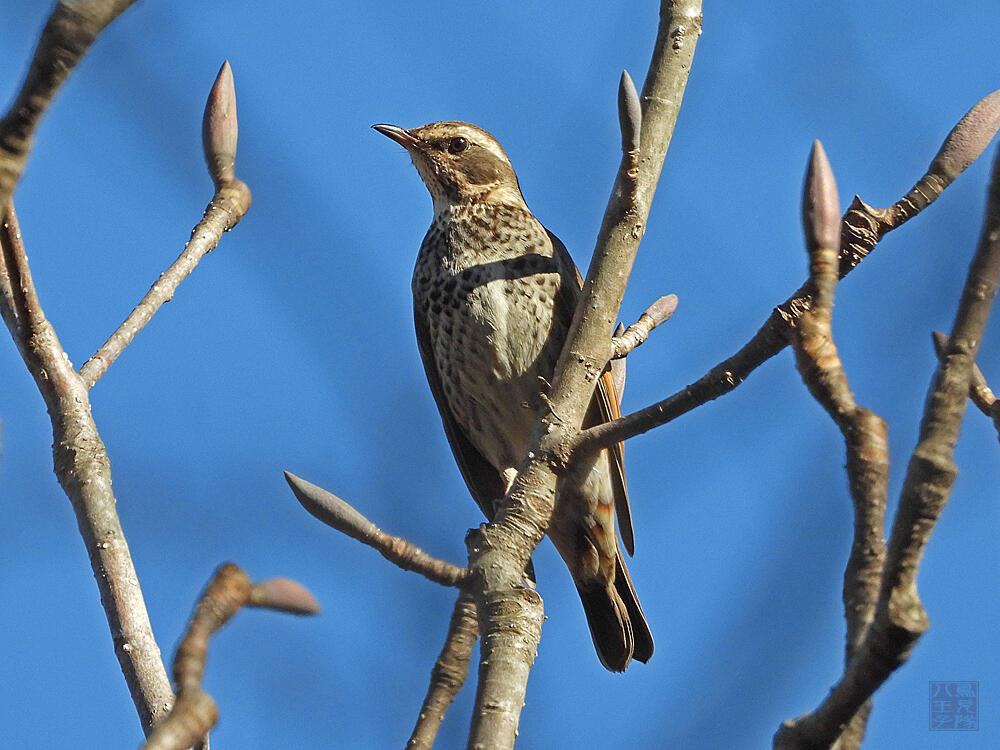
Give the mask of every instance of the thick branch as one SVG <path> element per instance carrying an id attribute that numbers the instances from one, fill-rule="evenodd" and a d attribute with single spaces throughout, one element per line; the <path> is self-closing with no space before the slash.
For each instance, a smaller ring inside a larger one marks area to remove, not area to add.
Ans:
<path id="1" fill-rule="evenodd" d="M 799 370 L 810 392 L 831 416 L 844 435 L 847 452 L 847 471 L 854 508 L 854 536 L 844 576 L 843 599 L 848 632 L 845 662 L 849 664 L 875 614 L 885 550 L 883 531 L 888 483 L 888 452 L 886 423 L 881 418 L 856 404 L 834 342 L 832 331 L 832 310 L 838 274 L 839 211 L 833 174 L 819 141 L 815 143 L 806 182 L 803 213 L 810 258 L 810 282 L 816 291 L 811 309 L 804 312 L 791 337 Z M 852 718 L 838 739 L 837 750 L 854 750 L 860 746 L 871 705 L 866 702 Z"/>
<path id="2" fill-rule="evenodd" d="M 418 573 L 432 581 L 447 586 L 458 586 L 464 583 L 468 574 L 466 569 L 431 556 L 404 538 L 385 533 L 344 500 L 316 485 L 286 471 L 284 475 L 295 496 L 306 510 L 325 524 L 371 547 L 400 568 Z"/>
<path id="3" fill-rule="evenodd" d="M 470 593 L 462 591 L 456 601 L 445 642 L 432 670 L 428 690 L 422 705 L 416 725 L 406 746 L 408 750 L 428 750 L 432 747 L 446 712 L 464 683 L 468 670 L 471 653 L 478 636 L 479 629 L 475 601 Z"/>
<path id="4" fill-rule="evenodd" d="M 896 668 L 906 661 L 920 636 L 930 624 L 917 592 L 916 579 L 918 567 L 934 527 L 943 510 L 956 475 L 953 453 L 967 401 L 973 363 L 1000 280 L 1000 157 L 995 161 L 983 233 L 967 278 L 943 362 L 938 371 L 923 416 L 919 441 L 910 461 L 888 547 L 875 618 L 865 634 L 841 681 L 835 686 L 824 703 L 812 713 L 784 723 L 775 738 L 775 748 L 827 748 L 844 725 Z"/>
<path id="5" fill-rule="evenodd" d="M 576 315 L 554 375 L 550 402 L 553 413 L 545 418 L 544 437 L 528 459 L 549 454 L 549 450 L 565 439 L 565 427 L 581 424 L 598 378 L 611 358 L 611 335 L 676 120 L 701 27 L 701 2 L 662 2 L 658 35 L 641 99 L 641 121 L 638 174 L 629 136 L 623 137 L 623 156 Z M 518 550 L 520 571 L 545 532 L 554 492 L 555 475 L 541 459 L 532 461 L 531 472 L 521 471 L 492 529 L 521 538 L 521 542 L 495 540 L 493 547 Z M 626 97 L 632 81 L 625 74 L 623 78 L 620 113 L 634 111 Z M 507 512 L 520 516 L 514 522 L 504 522 Z"/>
<path id="6" fill-rule="evenodd" d="M 872 251 L 885 234 L 901 226 L 935 200 L 952 181 L 980 155 L 1000 127 L 1000 91 L 996 91 L 977 103 L 951 131 L 925 174 L 907 194 L 886 210 L 872 208 L 856 197 L 841 222 L 840 277 L 845 276 Z M 581 433 L 576 449 L 583 452 L 592 452 L 612 445 L 671 421 L 699 406 L 728 393 L 745 380 L 761 364 L 782 351 L 788 344 L 788 332 L 810 306 L 814 289 L 807 281 L 783 303 L 776 307 L 751 340 L 732 356 L 715 366 L 699 379 L 682 390 L 652 405 L 616 420 L 591 427 Z"/>
<path id="7" fill-rule="evenodd" d="M 911 461 L 901 494 L 899 513 L 895 522 L 889 546 L 885 581 L 883 587 L 884 607 L 898 617 L 905 603 L 918 604 L 916 590 L 916 571 L 925 546 L 947 499 L 956 472 L 952 457 L 965 409 L 973 365 L 1000 281 L 1000 157 L 994 163 L 984 229 L 966 281 L 942 365 L 938 372 L 922 421 L 920 439 Z"/>
<path id="8" fill-rule="evenodd" d="M 623 156 L 582 295 L 554 375 L 549 412 L 540 421 L 526 458 L 493 523 L 470 535 L 470 564 L 482 637 L 479 683 L 468 747 L 480 749 L 513 747 L 527 680 L 540 636 L 543 609 L 537 593 L 519 585 L 526 563 L 545 532 L 554 504 L 557 466 L 572 433 L 578 430 L 594 391 L 595 382 L 610 361 L 612 332 L 682 99 L 701 26 L 701 3 L 691 0 L 661 3 L 659 30 L 640 106 L 635 106 L 635 93 L 628 75 L 622 77 L 619 93 Z"/>
<path id="9" fill-rule="evenodd" d="M 88 390 L 197 263 L 242 216 L 251 202 L 248 188 L 231 176 L 231 160 L 209 158 L 209 164 L 229 164 L 228 178 L 220 181 L 218 167 L 212 172 L 218 191 L 182 257 L 162 276 L 122 327 L 77 374 L 72 368 L 51 324 L 46 320 L 33 285 L 12 202 L 1 203 L 7 216 L 0 237 L 3 247 L 0 269 L 0 309 L 24 360 L 46 402 L 53 427 L 55 472 L 74 508 L 95 575 L 121 666 L 147 735 L 175 700 L 167 679 L 117 513 L 111 487 L 110 462 L 91 415 Z M 60 84 L 102 28 L 132 2 L 81 1 L 60 3 L 50 18 L 18 101 L 0 124 L 0 194 L 9 195 L 24 165 L 35 125 Z M 206 155 L 221 147 L 235 153 L 235 135 L 225 137 L 235 126 L 235 103 L 231 76 L 225 64 L 208 100 L 216 116 L 205 119 Z"/>
<path id="10" fill-rule="evenodd" d="M 26 77 L 12 106 L 0 122 L 0 207 L 6 206 L 24 169 L 38 123 L 60 87 L 104 28 L 136 0 L 64 0 L 56 5 L 42 33 Z"/>
<path id="11" fill-rule="evenodd" d="M 611 356 L 610 339 L 639 244 L 682 100 L 697 40 L 701 30 L 701 4 L 697 2 L 675 2 L 661 5 L 661 22 L 653 58 L 642 94 L 642 112 L 637 175 L 632 152 L 625 150 L 584 286 L 584 292 L 554 376 L 552 399 L 561 418 L 573 425 L 581 424 L 597 379 Z"/>
<path id="12" fill-rule="evenodd" d="M 973 363 L 969 397 L 977 408 L 985 415 L 993 420 L 1000 439 L 1000 402 L 988 384 L 985 377 L 979 367 Z M 936 353 L 939 358 L 943 359 L 947 350 L 948 336 L 941 332 L 934 331 L 932 335 Z"/>
<path id="13" fill-rule="evenodd" d="M 142 750 L 183 750 L 200 742 L 218 720 L 218 710 L 213 699 L 201 688 L 210 637 L 216 632 L 244 606 L 267 608 L 297 614 L 316 614 L 320 609 L 312 594 L 298 583 L 285 579 L 274 579 L 254 585 L 240 568 L 231 562 L 220 566 L 199 600 L 174 659 L 174 679 L 178 692 L 174 709 L 149 736 Z"/>
<path id="14" fill-rule="evenodd" d="M 536 591 L 522 587 L 506 591 L 504 586 L 488 586 L 486 592 L 476 598 L 479 615 L 479 627 L 482 637 L 477 691 L 467 750 L 494 748 L 512 748 L 517 734 L 520 714 L 524 704 L 527 682 L 536 655 L 544 617 L 541 598 Z"/>
<path id="15" fill-rule="evenodd" d="M 18 348 L 47 405 L 53 429 L 54 471 L 72 504 L 95 577 L 114 642 L 115 650 L 145 732 L 149 731 L 173 705 L 173 695 L 150 624 L 138 579 L 115 507 L 116 501 L 111 488 L 110 461 L 91 414 L 88 389 L 72 368 L 52 326 L 45 317 L 34 288 L 12 202 L 7 204 L 4 231 L 0 233 L 2 248 L 0 276 L 11 280 L 3 289 L 13 297 L 2 299 L 5 320 L 16 319 L 13 331 Z"/>

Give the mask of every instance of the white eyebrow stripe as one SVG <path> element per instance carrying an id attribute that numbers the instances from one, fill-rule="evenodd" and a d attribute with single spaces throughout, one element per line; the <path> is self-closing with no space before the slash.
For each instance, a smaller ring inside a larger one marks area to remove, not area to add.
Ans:
<path id="1" fill-rule="evenodd" d="M 453 121 L 447 121 L 438 123 L 434 123 L 429 126 L 423 126 L 429 128 L 428 132 L 424 133 L 424 137 L 440 137 L 456 133 L 486 150 L 505 163 L 510 164 L 508 157 L 498 142 L 488 132 L 470 124 Z"/>
<path id="2" fill-rule="evenodd" d="M 496 140 L 484 133 L 471 133 L 467 137 L 469 140 L 479 145 L 487 150 L 496 157 L 505 163 L 509 163 L 508 157 L 499 145 Z"/>

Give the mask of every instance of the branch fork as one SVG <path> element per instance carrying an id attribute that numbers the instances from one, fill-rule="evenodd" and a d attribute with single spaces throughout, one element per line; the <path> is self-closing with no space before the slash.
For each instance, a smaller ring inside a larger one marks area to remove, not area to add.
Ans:
<path id="1" fill-rule="evenodd" d="M 844 674 L 817 710 L 783 723 L 773 742 L 778 750 L 832 747 L 859 748 L 873 693 L 909 656 L 918 639 L 929 628 L 929 618 L 919 598 L 916 581 L 918 567 L 932 531 L 945 506 L 957 473 L 952 455 L 967 402 L 975 382 L 974 360 L 1000 280 L 1000 157 L 994 165 L 984 230 L 961 297 L 951 337 L 936 337 L 942 361 L 925 408 L 918 445 L 911 456 L 889 542 L 880 566 L 874 565 L 882 555 L 881 526 L 885 511 L 884 494 L 887 472 L 884 425 L 866 410 L 854 408 L 842 391 L 836 395 L 841 384 L 846 390 L 846 378 L 829 377 L 839 366 L 828 330 L 828 313 L 836 280 L 832 265 L 833 253 L 814 249 L 811 283 L 815 291 L 810 309 L 801 316 L 798 341 L 793 338 L 802 373 L 812 392 L 843 428 L 848 446 L 848 471 L 856 509 L 855 538 L 845 578 L 845 604 L 848 621 L 847 659 Z M 825 361 L 814 356 L 805 342 L 812 328 L 825 337 Z M 940 156 L 934 162 L 957 174 L 968 162 Z M 851 414 L 865 421 L 848 422 Z M 868 545 L 868 554 L 855 555 Z M 948 142 L 941 152 L 948 156 Z"/>
<path id="2" fill-rule="evenodd" d="M 218 568 L 199 600 L 174 658 L 174 681 L 178 692 L 174 709 L 150 734 L 141 750 L 181 750 L 201 744 L 218 719 L 219 713 L 214 701 L 201 685 L 208 653 L 209 639 L 243 607 L 264 608 L 297 615 L 311 615 L 319 612 L 319 605 L 309 590 L 292 580 L 279 578 L 253 584 L 245 572 L 233 563 L 226 563 Z"/>
<path id="3" fill-rule="evenodd" d="M 184 254 L 158 282 L 122 326 L 77 373 L 74 369 L 51 324 L 46 318 L 31 276 L 27 255 L 11 197 L 26 164 L 35 129 L 57 91 L 103 29 L 135 0 L 64 0 L 56 5 L 39 40 L 29 71 L 11 108 L 0 121 L 0 313 L 48 408 L 52 425 L 54 470 L 73 507 L 96 580 L 118 658 L 145 734 L 149 734 L 170 710 L 174 700 L 117 511 L 111 484 L 110 462 L 91 411 L 88 391 L 196 264 L 198 258 L 217 244 L 222 232 L 234 225 L 250 205 L 249 190 L 230 173 L 212 172 L 219 190 Z M 231 106 L 227 111 L 231 127 L 235 127 L 235 103 L 231 99 L 232 77 L 228 76 Z"/>
<path id="4" fill-rule="evenodd" d="M 455 631 L 469 639 L 474 616 L 483 639 L 478 690 L 469 747 L 512 748 L 527 677 L 541 635 L 541 600 L 521 583 L 524 567 L 546 530 L 554 503 L 556 481 L 574 456 L 596 451 L 660 425 L 733 389 L 761 364 L 791 343 L 795 348 L 804 380 L 841 428 L 847 446 L 849 479 L 855 507 L 855 537 L 845 576 L 844 601 L 848 635 L 845 676 L 819 712 L 785 724 L 775 741 L 777 747 L 827 747 L 840 736 L 844 750 L 856 746 L 863 734 L 870 694 L 905 657 L 926 624 L 913 579 L 920 552 L 904 543 L 916 520 L 900 507 L 888 553 L 882 540 L 888 465 L 885 421 L 854 402 L 832 337 L 831 313 L 835 283 L 869 254 L 883 236 L 920 212 L 982 151 L 1000 126 L 1000 91 L 985 98 L 954 128 L 925 174 L 906 195 L 887 209 L 874 208 L 857 198 L 841 218 L 831 172 L 817 143 L 807 197 L 806 226 L 811 258 L 809 280 L 773 312 L 746 346 L 683 390 L 651 406 L 611 422 L 579 430 L 597 378 L 611 362 L 613 374 L 617 364 L 670 315 L 661 309 L 671 297 L 662 298 L 629 329 L 612 332 L 672 131 L 701 25 L 700 2 L 664 2 L 653 58 L 641 98 L 626 73 L 619 86 L 622 160 L 577 311 L 552 381 L 534 440 L 493 521 L 470 534 L 467 569 L 427 557 L 407 542 L 390 538 L 337 499 L 335 512 L 344 531 L 435 581 L 462 588 L 441 659 L 465 665 Z M 453 693 L 454 678 L 438 702 L 434 679 L 425 706 L 434 718 L 425 724 L 423 712 L 410 746 L 426 748 Z M 911 460 L 911 475 L 925 474 L 934 461 L 924 445 Z M 937 478 L 949 481 L 947 462 L 935 468 Z M 916 505 L 935 514 L 934 499 Z M 506 629 L 514 621 L 515 640 Z M 963 399 L 970 384 L 962 380 Z"/>
<path id="5" fill-rule="evenodd" d="M 622 73 L 618 96 L 622 136 L 622 159 L 580 301 L 549 390 L 534 440 L 493 521 L 468 534 L 469 564 L 465 569 L 426 557 L 408 543 L 387 540 L 369 521 L 338 499 L 318 493 L 300 479 L 286 475 L 301 503 L 322 520 L 375 548 L 391 560 L 442 584 L 463 586 L 442 656 L 457 664 L 467 663 L 466 648 L 455 643 L 467 636 L 474 609 L 482 642 L 478 686 L 468 746 L 486 750 L 513 748 L 529 672 L 540 640 L 543 609 L 537 592 L 523 585 L 523 573 L 532 553 L 545 534 L 554 505 L 557 473 L 562 470 L 592 395 L 595 382 L 615 356 L 621 359 L 672 313 L 677 297 L 662 297 L 632 328 L 613 339 L 612 332 L 681 102 L 700 29 L 702 4 L 694 0 L 663 1 L 656 44 L 641 99 L 627 73 Z M 427 747 L 453 694 L 451 687 L 438 695 L 433 681 L 422 713 L 409 747 Z"/>

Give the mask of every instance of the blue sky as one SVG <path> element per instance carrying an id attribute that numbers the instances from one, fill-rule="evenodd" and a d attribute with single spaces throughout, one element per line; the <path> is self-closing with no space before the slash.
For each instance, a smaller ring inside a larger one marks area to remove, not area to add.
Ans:
<path id="1" fill-rule="evenodd" d="M 243 611 L 213 643 L 206 682 L 222 713 L 213 747 L 401 747 L 409 735 L 455 594 L 386 564 L 378 555 L 320 525 L 298 506 L 281 477 L 284 468 L 337 492 L 382 527 L 454 562 L 464 560 L 464 532 L 482 520 L 452 461 L 415 349 L 408 288 L 413 259 L 431 215 L 430 199 L 402 149 L 367 128 L 378 121 L 413 126 L 440 119 L 467 119 L 496 134 L 514 162 L 528 204 L 586 268 L 619 158 L 615 91 L 622 67 L 641 85 L 657 27 L 655 2 L 560 4 L 300 2 L 289 5 L 143 0 L 112 25 L 73 75 L 44 121 L 16 201 L 40 297 L 74 363 L 84 362 L 178 253 L 212 193 L 198 141 L 203 101 L 223 58 L 232 61 L 242 130 L 236 171 L 253 189 L 254 206 L 91 392 L 95 416 L 109 450 L 118 504 L 160 645 L 171 655 L 198 593 L 217 564 L 233 559 L 255 578 L 290 576 L 309 586 L 326 609 L 315 619 Z M 570 579 L 547 541 L 534 558 L 548 616 L 522 719 L 520 747 L 762 748 L 782 721 L 814 707 L 840 674 L 844 631 L 839 592 L 852 524 L 840 434 L 802 386 L 787 349 L 731 394 L 627 445 L 637 552 L 629 567 L 658 644 L 652 663 L 612 676 L 598 664 Z M 662 293 L 680 296 L 678 313 L 630 358 L 626 411 L 675 392 L 737 349 L 806 275 L 797 202 L 810 143 L 822 138 L 846 205 L 856 192 L 872 205 L 889 205 L 922 174 L 944 136 L 975 101 L 1000 86 L 999 22 L 994 2 L 907 3 L 873 0 L 862 4 L 709 3 L 687 94 L 622 314 L 629 322 Z M 6 511 L 0 593 L 6 602 L 0 707 L 5 739 L 11 747 L 135 747 L 141 739 L 71 510 L 51 471 L 51 437 L 43 403 L 12 345 L 0 343 L 1 493 Z M 987 419 L 970 409 L 957 450 L 960 477 L 927 552 L 919 586 L 933 625 L 908 663 L 877 695 L 866 748 L 986 748 L 999 743 L 997 618 L 1000 445 Z M 839 289 L 833 326 L 857 400 L 890 422 L 893 509 L 934 366 L 929 331 L 949 328 L 980 226 L 992 149 L 925 213 L 890 236 Z M 0 7 L 0 91 L 15 92 L 50 4 L 31 0 Z M 983 697 L 979 733 L 928 732 L 930 680 L 979 680 Z M 463 747 L 473 689 L 466 687 L 445 721 L 439 747 Z M 991 322 L 979 360 L 995 387 L 1000 386 L 1000 324 Z"/>

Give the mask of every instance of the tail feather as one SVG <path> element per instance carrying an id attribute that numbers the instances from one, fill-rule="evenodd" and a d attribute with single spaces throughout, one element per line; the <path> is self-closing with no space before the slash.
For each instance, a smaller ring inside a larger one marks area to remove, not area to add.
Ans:
<path id="1" fill-rule="evenodd" d="M 627 612 L 633 639 L 633 650 L 632 657 L 640 662 L 647 663 L 652 656 L 654 649 L 652 634 L 640 604 L 626 566 L 619 549 L 616 561 L 615 590 L 618 597 L 624 606 Z"/>
<path id="2" fill-rule="evenodd" d="M 623 603 L 614 589 L 602 587 L 598 584 L 590 585 L 578 585 L 578 589 L 597 654 L 604 667 L 611 671 L 623 672 L 633 657 L 633 638 L 629 616 Z"/>
<path id="3" fill-rule="evenodd" d="M 582 602 L 597 654 L 601 662 L 608 670 L 618 672 L 624 671 L 632 659 L 647 662 L 653 654 L 653 642 L 651 634 L 620 553 L 617 555 L 615 580 L 612 586 L 602 586 L 598 584 L 578 584 L 577 588 Z"/>

